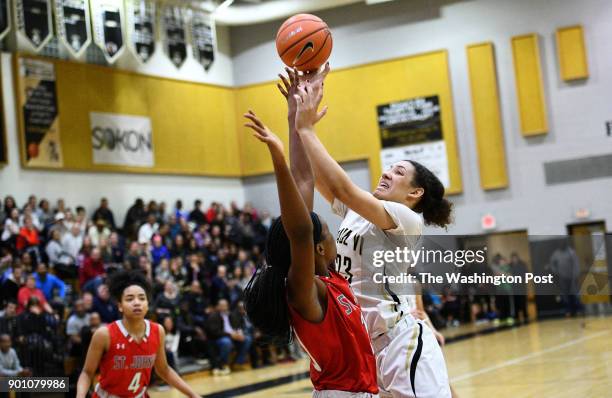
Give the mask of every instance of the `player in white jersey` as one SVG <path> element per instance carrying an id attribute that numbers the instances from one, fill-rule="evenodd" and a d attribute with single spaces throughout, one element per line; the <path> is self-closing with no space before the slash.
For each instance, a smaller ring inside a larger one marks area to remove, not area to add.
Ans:
<path id="1" fill-rule="evenodd" d="M 402 161 L 395 164 L 392 169 L 384 172 L 374 193 L 367 192 L 356 186 L 344 171 L 328 153 L 315 134 L 313 125 L 325 114 L 326 109 L 318 113 L 318 107 L 322 97 L 322 81 L 329 69 L 327 64 L 325 70 L 297 88 L 296 72 L 289 72 L 290 84 L 283 78 L 286 90 L 280 90 L 296 100 L 295 128 L 315 173 L 317 190 L 332 204 L 333 211 L 344 218 L 337 237 L 337 268 L 348 279 L 362 308 L 377 359 L 378 379 L 381 397 L 451 398 L 451 394 L 443 355 L 432 331 L 424 322 L 410 315 L 409 294 L 397 293 L 386 283 L 373 283 L 372 276 L 377 270 L 389 276 L 407 272 L 408 264 L 390 261 L 378 268 L 373 265 L 373 252 L 379 250 L 394 250 L 399 247 L 413 249 L 419 241 L 424 223 L 445 226 L 450 222 L 451 204 L 443 198 L 444 187 L 431 171 L 416 162 Z"/>

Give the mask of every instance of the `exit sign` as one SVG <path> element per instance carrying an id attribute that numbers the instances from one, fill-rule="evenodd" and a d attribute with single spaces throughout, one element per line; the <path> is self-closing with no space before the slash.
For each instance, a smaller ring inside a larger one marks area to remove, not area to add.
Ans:
<path id="1" fill-rule="evenodd" d="M 496 220 L 494 216 L 490 214 L 487 214 L 481 217 L 481 225 L 482 229 L 487 230 L 491 230 L 496 228 Z"/>

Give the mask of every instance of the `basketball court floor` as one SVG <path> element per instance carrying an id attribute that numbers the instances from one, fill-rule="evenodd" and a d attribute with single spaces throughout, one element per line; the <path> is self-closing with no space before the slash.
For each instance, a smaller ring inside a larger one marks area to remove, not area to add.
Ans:
<path id="1" fill-rule="evenodd" d="M 448 343 L 444 349 L 452 385 L 460 396 L 466 398 L 579 397 L 612 397 L 612 317 L 588 317 L 582 318 L 534 322 L 524 326 L 483 334 L 468 332 L 475 335 Z M 228 376 L 215 377 L 202 373 L 186 376 L 187 381 L 204 397 L 258 397 L 271 398 L 280 397 L 295 398 L 310 397 L 312 389 L 307 375 L 308 361 L 302 360 L 295 363 L 242 372 L 235 372 Z M 153 391 L 149 392 L 152 398 L 181 397 L 177 391 Z M 450 329 L 449 333 L 457 334 L 456 329 Z"/>

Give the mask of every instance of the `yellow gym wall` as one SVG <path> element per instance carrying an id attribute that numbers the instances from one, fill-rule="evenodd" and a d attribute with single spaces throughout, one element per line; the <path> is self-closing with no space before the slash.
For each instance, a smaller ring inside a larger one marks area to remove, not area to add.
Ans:
<path id="1" fill-rule="evenodd" d="M 329 105 L 328 115 L 317 125 L 317 134 L 332 156 L 339 162 L 363 159 L 369 160 L 372 187 L 377 185 L 381 173 L 380 152 L 381 147 L 376 112 L 377 105 L 423 96 L 439 95 L 443 135 L 446 142 L 451 186 L 446 191 L 451 194 L 461 193 L 462 185 L 455 127 L 447 52 L 443 50 L 331 71 L 326 80 L 325 93 L 322 105 Z M 275 86 L 276 82 L 269 82 L 236 89 L 236 114 L 239 120 L 236 125 L 243 126 L 242 114 L 250 108 L 287 143 L 287 124 L 285 100 Z M 249 176 L 272 172 L 273 168 L 266 147 L 254 139 L 247 128 L 239 127 L 240 149 L 244 175 Z"/>
<path id="2" fill-rule="evenodd" d="M 60 131 L 64 162 L 63 170 L 99 171 L 239 177 L 241 172 L 234 112 L 234 90 L 230 88 L 149 76 L 100 66 L 49 59 L 44 60 L 55 64 Z M 151 168 L 93 164 L 89 112 L 104 112 L 151 117 L 155 166 Z"/>
<path id="3" fill-rule="evenodd" d="M 287 142 L 287 121 L 285 100 L 277 90 L 275 81 L 235 89 L 148 76 L 105 67 L 57 60 L 46 60 L 55 64 L 61 138 L 65 170 L 201 175 L 233 177 L 271 173 L 273 169 L 266 147 L 254 139 L 248 129 L 243 127 L 243 113 L 250 108 Z M 380 156 L 380 142 L 376 110 L 377 105 L 423 96 L 439 95 L 443 136 L 446 142 L 450 177 L 449 193 L 460 193 L 462 188 L 447 55 L 447 51 L 437 51 L 332 71 L 326 80 L 324 104 L 329 105 L 329 113 L 316 127 L 321 139 L 334 158 L 340 162 L 361 159 L 369 160 L 372 186 L 376 186 L 381 173 Z M 102 112 L 149 116 L 152 123 L 155 167 L 147 168 L 92 164 L 89 112 Z"/>

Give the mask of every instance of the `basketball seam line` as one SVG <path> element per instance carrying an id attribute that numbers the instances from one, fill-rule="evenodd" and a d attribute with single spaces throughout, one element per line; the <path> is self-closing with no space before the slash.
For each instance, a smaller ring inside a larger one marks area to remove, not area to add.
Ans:
<path id="1" fill-rule="evenodd" d="M 278 38 L 282 32 L 283 32 L 289 27 L 299 22 L 309 21 L 312 22 L 320 22 L 326 25 L 327 24 L 323 21 L 319 19 L 320 20 L 312 19 L 301 19 L 294 21 L 286 26 L 281 30 L 278 33 L 277 31 L 276 39 L 278 39 Z"/>
<path id="2" fill-rule="evenodd" d="M 308 63 L 309 62 L 317 56 L 322 50 L 324 48 L 328 38 L 331 37 L 331 33 L 328 32 L 328 33 L 323 43 L 315 54 L 310 58 L 306 61 L 302 62 L 301 64 L 295 65 L 294 66 L 298 67 Z"/>
<path id="3" fill-rule="evenodd" d="M 311 36 L 320 31 L 329 28 L 326 26 L 324 27 L 322 27 L 312 32 L 308 35 L 303 38 L 302 38 L 294 43 L 286 49 L 280 55 L 281 58 L 292 48 L 298 44 L 300 42 L 305 39 L 306 39 Z"/>

